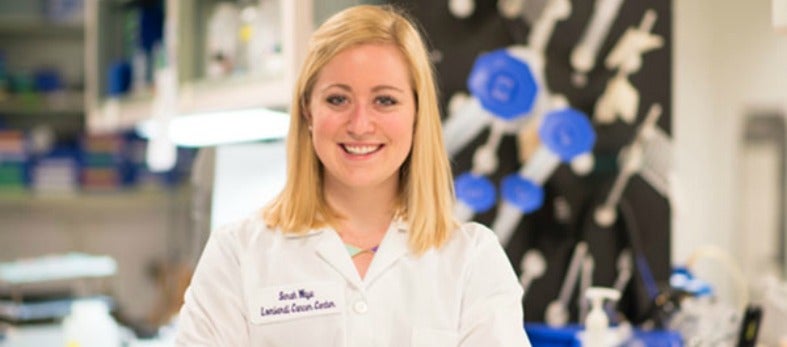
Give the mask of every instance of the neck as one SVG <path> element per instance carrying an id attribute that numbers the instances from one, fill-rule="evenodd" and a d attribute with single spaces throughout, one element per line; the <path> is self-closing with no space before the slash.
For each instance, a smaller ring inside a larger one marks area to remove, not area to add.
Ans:
<path id="1" fill-rule="evenodd" d="M 325 197 L 328 204 L 343 217 L 339 222 L 337 228 L 340 233 L 353 238 L 364 238 L 384 234 L 391 222 L 395 213 L 398 187 L 394 185 L 377 189 L 367 189 L 343 187 L 327 184 L 325 188 Z"/>

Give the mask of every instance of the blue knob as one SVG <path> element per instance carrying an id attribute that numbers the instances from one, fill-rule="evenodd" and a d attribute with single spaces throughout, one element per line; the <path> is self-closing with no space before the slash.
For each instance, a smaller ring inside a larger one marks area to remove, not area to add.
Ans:
<path id="1" fill-rule="evenodd" d="M 484 108 L 494 115 L 506 120 L 510 120 L 530 112 L 534 104 L 538 90 L 538 86 L 529 66 L 520 60 L 511 56 L 504 48 L 480 55 L 476 60 L 468 78 L 468 89 L 480 102 Z"/>
<path id="2" fill-rule="evenodd" d="M 517 174 L 512 174 L 505 177 L 501 184 L 502 195 L 504 199 L 519 209 L 524 215 L 539 209 L 543 205 L 544 199 L 544 190 L 534 182 L 522 177 Z"/>
<path id="3" fill-rule="evenodd" d="M 539 136 L 543 144 L 547 146 L 552 152 L 556 154 L 565 162 L 571 161 L 577 155 L 591 151 L 596 139 L 596 134 L 587 116 L 582 112 L 572 108 L 566 108 L 547 113 L 539 130 Z"/>
<path id="4" fill-rule="evenodd" d="M 496 203 L 496 195 L 495 188 L 491 181 L 485 177 L 469 173 L 465 173 L 457 177 L 455 181 L 455 187 L 457 199 L 464 203 L 477 213 L 482 213 L 488 211 Z"/>

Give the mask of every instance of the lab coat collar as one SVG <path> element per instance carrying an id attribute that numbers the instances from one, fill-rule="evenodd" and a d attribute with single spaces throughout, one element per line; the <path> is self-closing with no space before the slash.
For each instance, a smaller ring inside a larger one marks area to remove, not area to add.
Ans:
<path id="1" fill-rule="evenodd" d="M 314 231 L 322 234 L 315 248 L 318 255 L 344 277 L 350 284 L 359 289 L 365 288 L 381 275 L 398 260 L 409 253 L 407 227 L 405 222 L 396 218 L 391 224 L 381 242 L 380 246 L 371 263 L 363 280 L 360 277 L 342 241 L 336 232 L 329 228 L 314 229 Z"/>
<path id="2" fill-rule="evenodd" d="M 330 228 L 314 228 L 316 229 L 311 229 L 302 233 L 284 233 L 284 237 L 290 239 L 297 238 L 301 238 L 313 236 L 319 234 Z"/>
<path id="3" fill-rule="evenodd" d="M 364 282 L 367 286 L 372 284 L 378 278 L 383 274 L 401 258 L 409 254 L 410 252 L 408 241 L 407 224 L 402 220 L 397 218 L 392 222 L 383 239 L 365 275 Z"/>

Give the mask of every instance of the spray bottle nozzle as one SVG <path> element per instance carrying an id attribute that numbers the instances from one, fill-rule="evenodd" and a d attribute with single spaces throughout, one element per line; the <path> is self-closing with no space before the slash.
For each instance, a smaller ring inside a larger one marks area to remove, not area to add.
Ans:
<path id="1" fill-rule="evenodd" d="M 604 299 L 616 301 L 620 299 L 620 295 L 621 295 L 619 291 L 611 288 L 599 287 L 591 287 L 586 291 L 585 295 L 587 299 L 591 301 L 592 305 L 592 309 L 603 309 L 603 301 Z"/>
<path id="2" fill-rule="evenodd" d="M 597 287 L 590 287 L 585 293 L 586 298 L 591 301 L 592 308 L 585 321 L 585 330 L 583 338 L 583 347 L 597 347 L 608 346 L 608 330 L 609 320 L 603 309 L 604 299 L 613 300 L 619 300 L 620 296 L 620 291 L 611 288 Z"/>

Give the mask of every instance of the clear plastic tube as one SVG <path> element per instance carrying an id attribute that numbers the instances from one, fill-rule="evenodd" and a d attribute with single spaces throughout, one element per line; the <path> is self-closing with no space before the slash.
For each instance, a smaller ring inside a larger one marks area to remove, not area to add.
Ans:
<path id="1" fill-rule="evenodd" d="M 540 18 L 536 21 L 531 29 L 528 39 L 528 46 L 542 55 L 552 35 L 555 25 L 557 21 L 566 19 L 570 16 L 572 9 L 571 2 L 567 0 L 550 0 Z"/>
<path id="2" fill-rule="evenodd" d="M 518 207 L 506 201 L 501 202 L 497 211 L 496 217 L 491 227 L 496 233 L 501 244 L 505 246 L 510 240 L 521 218 L 522 214 Z"/>
<path id="3" fill-rule="evenodd" d="M 557 299 L 549 303 L 546 310 L 545 319 L 548 325 L 555 327 L 564 326 L 568 321 L 568 305 L 572 291 L 576 287 L 576 283 L 578 279 L 581 266 L 588 252 L 588 246 L 586 242 L 580 241 L 576 245 L 567 271 Z"/>
<path id="4" fill-rule="evenodd" d="M 577 46 L 573 50 L 570 59 L 571 65 L 577 73 L 583 75 L 592 70 L 595 65 L 598 51 L 608 34 L 611 25 L 617 16 L 623 0 L 597 0 L 591 19 Z"/>
<path id="5" fill-rule="evenodd" d="M 455 218 L 461 222 L 466 222 L 471 220 L 475 214 L 475 211 L 469 206 L 460 200 L 457 201 L 453 211 Z"/>
<path id="6" fill-rule="evenodd" d="M 477 175 L 489 175 L 496 171 L 498 166 L 498 159 L 496 154 L 503 135 L 505 132 L 505 124 L 503 120 L 495 119 L 492 122 L 489 135 L 485 144 L 476 149 L 473 159 L 473 167 L 470 171 Z"/>
<path id="7" fill-rule="evenodd" d="M 520 176 L 530 179 L 539 185 L 543 185 L 544 183 L 560 164 L 561 160 L 557 155 L 552 152 L 545 146 L 539 146 L 527 163 L 520 168 L 519 173 Z"/>
<path id="8" fill-rule="evenodd" d="M 443 133 L 447 151 L 450 157 L 454 156 L 480 133 L 491 121 L 492 117 L 481 105 L 478 99 L 474 98 L 470 98 L 456 113 L 452 113 L 443 124 Z"/>

